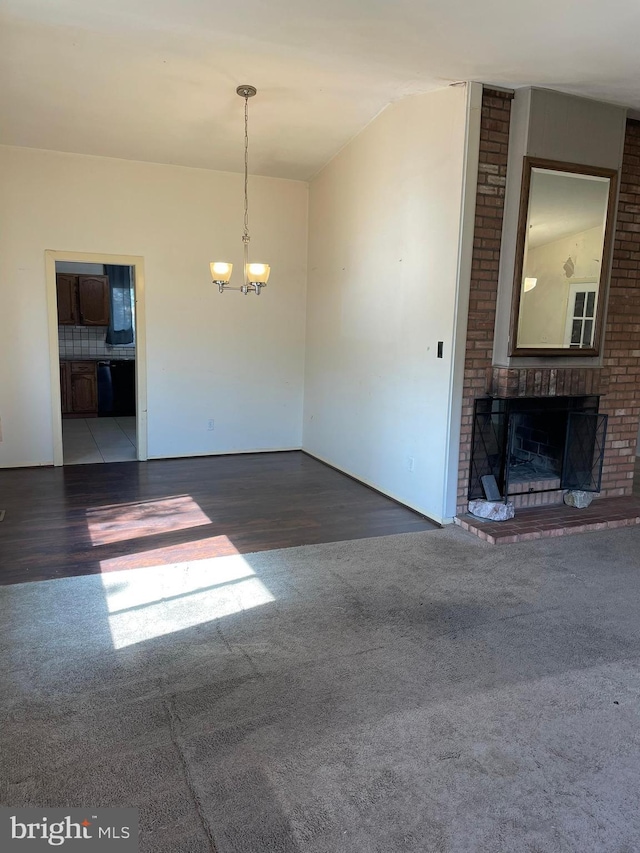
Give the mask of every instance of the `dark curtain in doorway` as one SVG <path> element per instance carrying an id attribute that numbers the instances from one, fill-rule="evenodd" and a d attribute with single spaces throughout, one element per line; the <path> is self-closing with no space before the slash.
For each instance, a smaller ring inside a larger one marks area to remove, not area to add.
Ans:
<path id="1" fill-rule="evenodd" d="M 133 267 L 116 265 L 105 265 L 105 273 L 109 278 L 111 304 L 110 321 L 106 337 L 106 343 L 115 346 L 134 343 L 133 288 Z"/>

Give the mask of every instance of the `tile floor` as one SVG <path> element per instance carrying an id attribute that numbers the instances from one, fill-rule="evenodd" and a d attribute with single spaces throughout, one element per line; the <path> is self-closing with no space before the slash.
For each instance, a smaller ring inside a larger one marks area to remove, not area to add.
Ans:
<path id="1" fill-rule="evenodd" d="M 63 459 L 65 465 L 111 462 L 135 461 L 137 457 L 136 444 L 136 417 L 72 419 L 68 418 L 63 419 Z"/>

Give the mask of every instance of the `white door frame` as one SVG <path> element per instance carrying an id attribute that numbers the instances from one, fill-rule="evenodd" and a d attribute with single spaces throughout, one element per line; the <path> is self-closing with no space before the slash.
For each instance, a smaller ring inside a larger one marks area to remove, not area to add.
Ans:
<path id="1" fill-rule="evenodd" d="M 63 465 L 62 423 L 59 354 L 56 276 L 56 261 L 130 266 L 134 268 L 136 365 L 136 402 L 137 460 L 146 461 L 148 457 L 147 422 L 147 381 L 144 259 L 140 256 L 49 250 L 45 250 L 45 266 L 48 316 L 51 399 L 52 404 L 53 458 L 54 467 Z"/>

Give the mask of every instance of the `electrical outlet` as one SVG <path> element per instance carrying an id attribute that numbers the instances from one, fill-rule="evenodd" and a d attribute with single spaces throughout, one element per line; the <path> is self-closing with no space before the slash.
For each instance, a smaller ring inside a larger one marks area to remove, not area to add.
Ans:
<path id="1" fill-rule="evenodd" d="M 412 457 L 408 457 L 407 464 L 408 469 L 409 473 L 414 471 L 415 461 L 414 457 L 410 456 Z"/>
<path id="2" fill-rule="evenodd" d="M 207 422 L 207 430 L 209 431 L 213 431 L 214 429 L 214 419 L 209 419 Z"/>

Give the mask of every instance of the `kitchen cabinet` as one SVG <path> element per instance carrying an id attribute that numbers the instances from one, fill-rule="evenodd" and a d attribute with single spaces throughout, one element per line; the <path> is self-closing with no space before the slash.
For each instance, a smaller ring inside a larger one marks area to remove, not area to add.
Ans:
<path id="1" fill-rule="evenodd" d="M 58 323 L 62 325 L 75 325 L 79 323 L 77 294 L 78 286 L 78 276 L 58 273 L 56 276 Z"/>
<path id="2" fill-rule="evenodd" d="M 90 416 L 96 416 L 98 412 L 97 371 L 97 363 L 93 361 L 71 361 L 69 362 L 61 362 L 61 389 L 62 413 L 67 415 Z"/>
<path id="3" fill-rule="evenodd" d="M 102 275 L 75 275 L 59 273 L 56 275 L 58 318 L 59 325 L 81 325 L 108 326 L 110 317 L 110 293 L 108 276 Z"/>
<path id="4" fill-rule="evenodd" d="M 79 313 L 80 323 L 86 325 L 98 325 L 105 326 L 109 324 L 110 314 L 110 298 L 108 277 L 103 275 L 98 276 L 80 275 L 78 279 Z"/>

